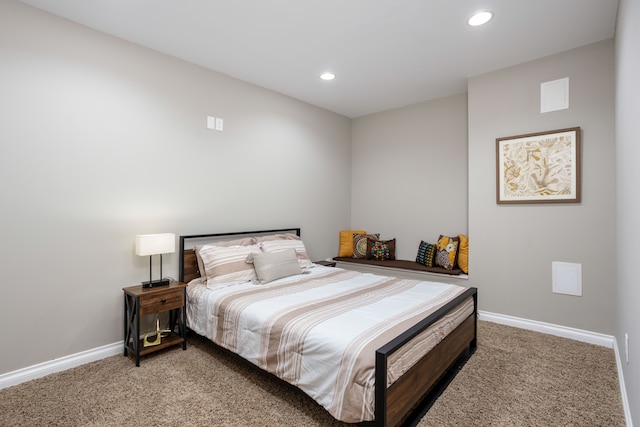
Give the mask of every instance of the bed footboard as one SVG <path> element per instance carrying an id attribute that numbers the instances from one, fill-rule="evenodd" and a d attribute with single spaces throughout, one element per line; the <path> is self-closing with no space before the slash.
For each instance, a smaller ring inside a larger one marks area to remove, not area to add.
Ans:
<path id="1" fill-rule="evenodd" d="M 469 288 L 468 290 L 417 324 L 376 351 L 375 426 L 415 425 L 429 408 L 462 366 L 475 350 L 477 345 L 477 288 Z M 394 353 L 399 350 L 413 338 L 443 317 L 450 311 L 472 296 L 474 303 L 474 312 L 393 384 L 387 388 L 387 376 L 388 358 Z"/>

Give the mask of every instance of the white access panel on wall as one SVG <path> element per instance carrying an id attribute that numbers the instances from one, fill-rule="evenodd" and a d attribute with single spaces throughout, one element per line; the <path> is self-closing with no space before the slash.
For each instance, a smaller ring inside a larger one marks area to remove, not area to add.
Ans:
<path id="1" fill-rule="evenodd" d="M 582 287 L 581 264 L 577 263 L 557 262 L 552 262 L 552 291 L 555 293 L 578 296 L 582 296 Z"/>
<path id="2" fill-rule="evenodd" d="M 541 113 L 561 110 L 569 108 L 569 78 L 563 78 L 557 80 L 541 83 Z"/>

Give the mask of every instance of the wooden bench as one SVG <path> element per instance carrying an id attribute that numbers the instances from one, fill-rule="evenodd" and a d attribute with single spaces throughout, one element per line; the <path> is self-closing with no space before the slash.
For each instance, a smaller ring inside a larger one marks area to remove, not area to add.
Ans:
<path id="1" fill-rule="evenodd" d="M 384 267 L 405 270 L 420 272 L 426 272 L 430 273 L 443 274 L 451 276 L 465 276 L 462 270 L 458 269 L 448 270 L 442 267 L 428 267 L 411 260 L 387 260 L 383 261 L 346 257 L 336 257 L 332 259 L 338 262 L 340 262 L 359 264 L 369 266 Z"/>

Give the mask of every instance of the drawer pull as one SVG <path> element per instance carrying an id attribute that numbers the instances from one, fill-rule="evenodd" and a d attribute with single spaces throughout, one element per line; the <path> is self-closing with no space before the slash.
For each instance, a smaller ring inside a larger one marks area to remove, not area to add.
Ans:
<path id="1" fill-rule="evenodd" d="M 167 302 L 167 301 L 164 297 L 161 301 L 163 304 Z"/>

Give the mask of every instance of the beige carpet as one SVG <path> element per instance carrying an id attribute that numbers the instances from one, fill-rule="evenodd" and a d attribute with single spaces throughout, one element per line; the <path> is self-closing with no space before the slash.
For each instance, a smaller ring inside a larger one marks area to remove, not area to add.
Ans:
<path id="1" fill-rule="evenodd" d="M 343 426 L 304 394 L 218 349 L 200 337 L 190 336 L 189 346 L 186 352 L 178 347 L 144 357 L 138 369 L 128 357 L 116 356 L 5 389 L 0 391 L 0 426 L 110 426 L 133 425 L 162 426 Z M 625 426 L 613 350 L 560 338 L 486 322 L 479 322 L 479 345 L 477 351 L 421 421 L 419 426 Z"/>

